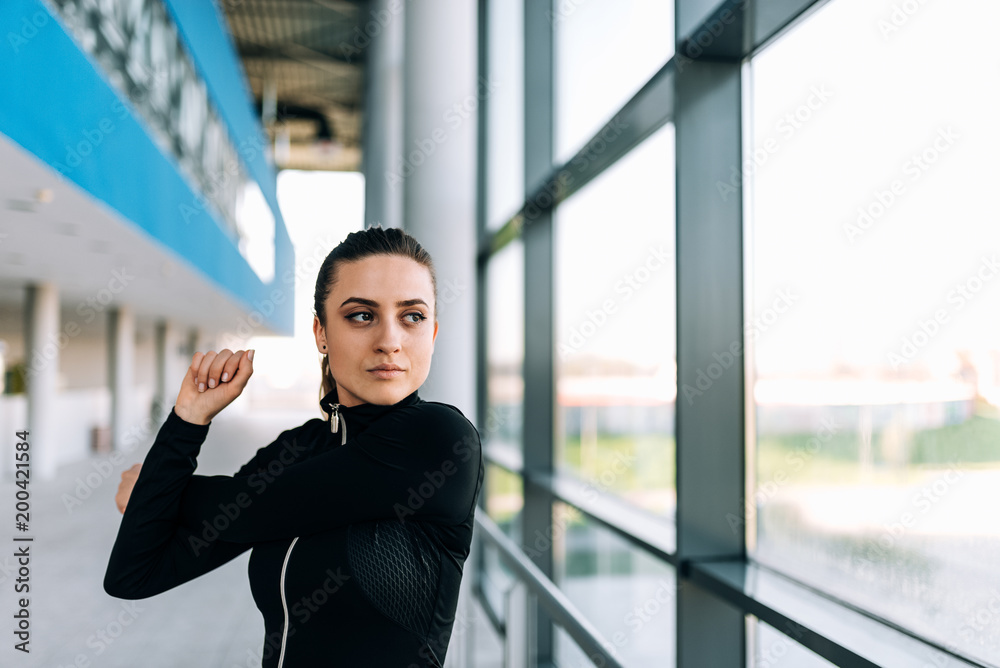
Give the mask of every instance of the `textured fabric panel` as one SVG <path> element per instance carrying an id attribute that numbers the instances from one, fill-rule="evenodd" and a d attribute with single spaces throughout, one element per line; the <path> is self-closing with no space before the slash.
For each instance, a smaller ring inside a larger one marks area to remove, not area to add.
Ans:
<path id="1" fill-rule="evenodd" d="M 432 621 L 439 585 L 440 553 L 433 545 L 420 524 L 416 522 L 403 523 L 395 520 L 381 520 L 350 525 L 348 537 L 348 548 L 350 567 L 359 584 L 376 608 L 392 620 L 423 638 L 427 637 Z"/>

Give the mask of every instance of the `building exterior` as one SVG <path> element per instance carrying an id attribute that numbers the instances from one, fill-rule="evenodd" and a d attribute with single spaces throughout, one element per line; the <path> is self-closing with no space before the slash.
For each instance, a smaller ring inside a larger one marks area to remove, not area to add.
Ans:
<path id="1" fill-rule="evenodd" d="M 165 2 L 115 3 L 111 13 L 88 2 L 17 2 L 4 4 L 3 105 L 0 112 L 5 190 L 3 269 L 7 379 L 18 384 L 28 377 L 28 393 L 3 397 L 4 425 L 28 425 L 34 439 L 36 473 L 50 478 L 59 465 L 85 457 L 96 445 L 118 449 L 134 447 L 164 415 L 194 351 L 213 345 L 216 334 L 290 333 L 292 303 L 287 275 L 294 258 L 275 195 L 275 172 L 267 159 L 268 143 L 252 107 L 224 19 L 212 3 Z"/>
<path id="2" fill-rule="evenodd" d="M 260 334 L 291 334 L 295 262 L 275 193 L 275 170 L 284 166 L 349 169 L 358 157 L 365 177 L 365 224 L 403 227 L 429 250 L 437 266 L 440 330 L 433 369 L 421 395 L 459 406 L 482 434 L 488 471 L 447 666 L 1000 666 L 995 496 L 1000 430 L 995 249 L 1000 235 L 990 221 L 1000 93 L 988 66 L 998 9 L 984 0 L 942 3 L 890 0 L 477 0 L 243 0 L 239 2 L 18 0 L 2 5 L 4 102 L 0 107 L 0 309 L 0 356 L 7 367 L 0 426 L 29 425 L 40 478 L 54 478 L 62 467 L 150 440 L 193 351 Z M 357 62 L 363 64 L 363 107 L 334 107 L 326 97 L 274 80 L 283 65 L 334 74 Z M 338 118 L 360 127 L 360 144 L 338 158 L 285 144 L 303 125 L 274 132 L 269 121 L 285 106 L 327 142 Z"/>

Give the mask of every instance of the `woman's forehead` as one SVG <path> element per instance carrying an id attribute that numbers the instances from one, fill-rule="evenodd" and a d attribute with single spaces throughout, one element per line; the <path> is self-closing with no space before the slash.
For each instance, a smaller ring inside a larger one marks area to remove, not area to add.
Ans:
<path id="1" fill-rule="evenodd" d="M 433 285 L 428 268 L 412 259 L 400 256 L 371 256 L 366 258 L 341 264 L 337 270 L 336 280 L 331 293 L 331 298 L 339 297 L 336 306 L 347 297 L 358 297 L 377 301 L 381 304 L 420 298 L 431 304 L 433 297 Z"/>

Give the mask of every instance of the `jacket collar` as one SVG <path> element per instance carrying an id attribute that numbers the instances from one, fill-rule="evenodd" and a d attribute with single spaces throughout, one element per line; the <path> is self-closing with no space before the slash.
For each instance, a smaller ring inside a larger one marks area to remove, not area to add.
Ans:
<path id="1" fill-rule="evenodd" d="M 321 407 L 327 413 L 326 422 L 330 422 L 330 417 L 336 410 L 343 422 L 349 423 L 349 434 L 357 434 L 384 414 L 396 408 L 413 405 L 423 401 L 418 395 L 418 390 L 414 390 L 411 394 L 394 404 L 386 405 L 363 403 L 353 406 L 345 406 L 334 401 L 335 391 L 328 392 L 320 401 Z M 338 433 L 342 427 L 337 429 Z"/>

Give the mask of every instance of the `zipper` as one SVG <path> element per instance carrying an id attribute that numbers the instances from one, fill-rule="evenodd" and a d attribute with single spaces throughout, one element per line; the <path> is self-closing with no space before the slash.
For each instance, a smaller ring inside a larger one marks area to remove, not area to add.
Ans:
<path id="1" fill-rule="evenodd" d="M 285 581 L 287 566 L 292 550 L 299 537 L 294 537 L 286 552 L 281 571 L 280 580 L 280 595 L 282 603 L 284 618 L 283 632 L 280 655 L 277 668 L 282 668 L 287 641 L 289 619 L 288 608 L 285 593 Z M 341 445 L 346 444 L 347 434 L 346 420 L 341 419 L 339 415 L 339 404 L 334 404 L 331 416 L 331 432 L 337 432 L 333 426 L 335 421 L 339 424 L 342 420 L 343 424 Z"/>
<path id="2" fill-rule="evenodd" d="M 331 405 L 330 425 L 331 433 L 336 433 L 339 428 L 340 417 L 339 416 L 339 403 L 335 403 Z"/>
<path id="3" fill-rule="evenodd" d="M 278 668 L 282 667 L 286 646 L 289 620 L 287 603 L 285 599 L 285 574 L 287 566 L 292 549 L 299 538 L 295 537 L 287 549 L 281 572 L 280 587 L 280 592 L 284 616 L 283 634 L 282 639 L 281 650 L 278 663 Z"/>
<path id="4" fill-rule="evenodd" d="M 343 426 L 341 445 L 346 444 L 347 434 L 346 419 L 339 414 L 340 403 L 334 403 L 330 405 L 330 425 L 331 433 L 336 433 L 339 429 L 342 422 Z"/>

